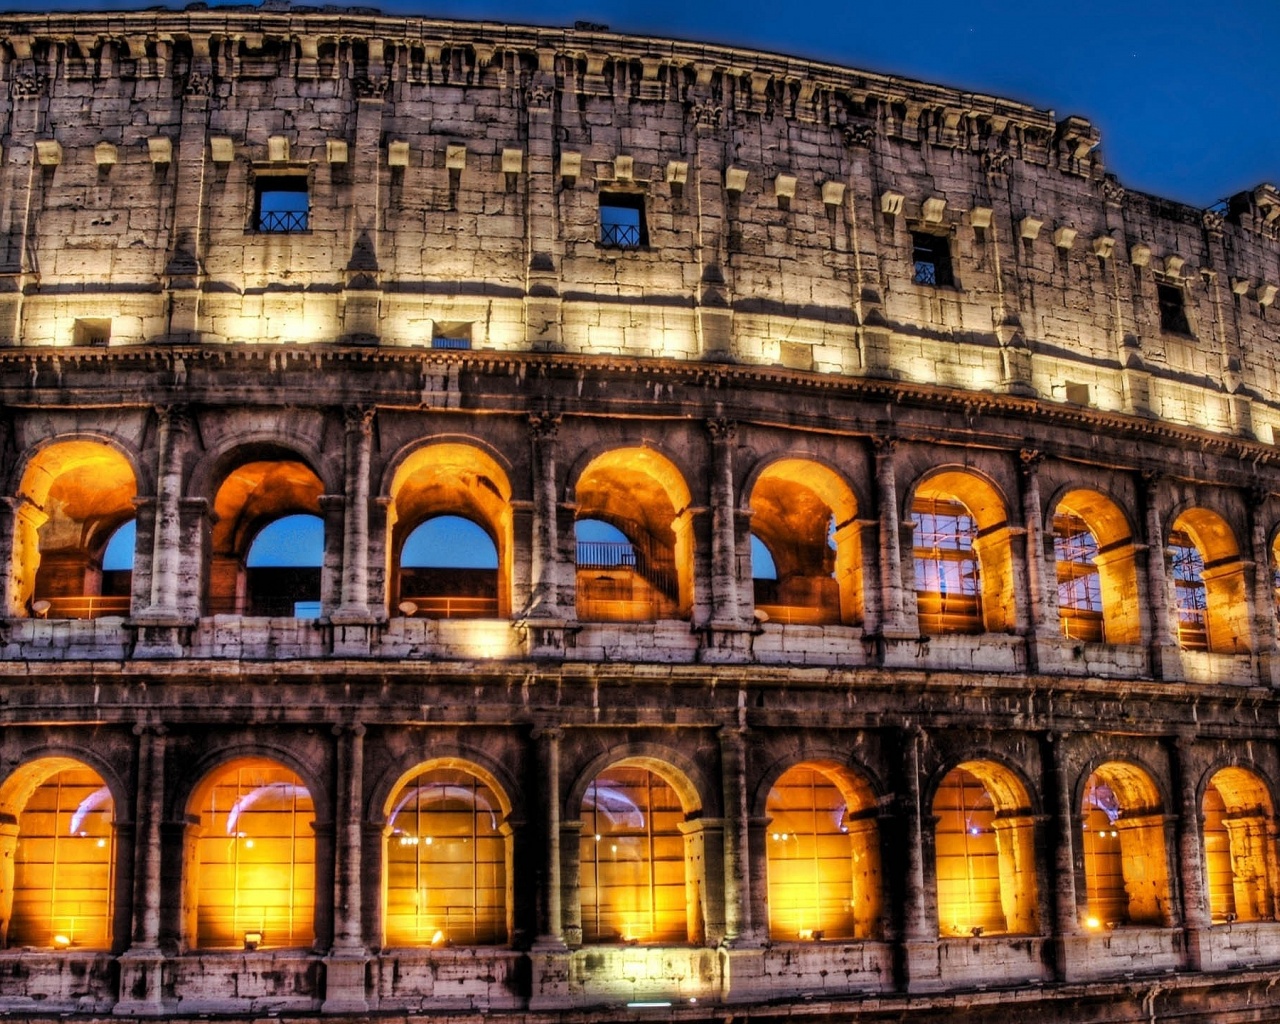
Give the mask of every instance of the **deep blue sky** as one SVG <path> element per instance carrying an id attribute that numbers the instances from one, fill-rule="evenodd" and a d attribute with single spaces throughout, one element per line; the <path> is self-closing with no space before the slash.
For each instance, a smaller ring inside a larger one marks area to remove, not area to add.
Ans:
<path id="1" fill-rule="evenodd" d="M 1128 187 L 1203 206 L 1264 181 L 1280 181 L 1280 0 L 1067 0 L 1063 2 L 992 0 L 944 3 L 939 0 L 865 4 L 832 0 L 717 0 L 550 0 L 537 4 L 491 0 L 361 0 L 386 12 L 564 26 L 580 19 L 608 24 L 613 31 L 745 46 L 803 56 L 1018 99 L 1063 115 L 1081 114 L 1100 128 L 1107 167 Z M 121 9 L 148 6 L 148 0 L 56 0 L 31 7 Z"/>

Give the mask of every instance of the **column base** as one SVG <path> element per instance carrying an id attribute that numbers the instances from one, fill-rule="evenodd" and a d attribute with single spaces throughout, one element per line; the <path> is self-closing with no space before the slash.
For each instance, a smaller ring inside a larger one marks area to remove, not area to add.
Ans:
<path id="1" fill-rule="evenodd" d="M 903 943 L 906 991 L 911 994 L 939 992 L 943 986 L 941 978 L 937 940 L 928 941 L 908 941 Z"/>
<path id="2" fill-rule="evenodd" d="M 526 655 L 533 659 L 559 660 L 564 658 L 567 651 L 575 646 L 578 626 L 563 619 L 545 618 L 529 618 L 516 624 L 518 629 L 522 632 Z"/>
<path id="3" fill-rule="evenodd" d="M 751 643 L 755 631 L 752 626 L 735 621 L 709 622 L 700 628 L 701 643 L 697 653 L 698 661 L 705 664 L 740 663 L 750 659 Z"/>
<path id="4" fill-rule="evenodd" d="M 135 639 L 132 656 L 136 658 L 182 658 L 186 656 L 186 649 L 189 642 L 192 625 L 189 621 L 159 616 L 136 616 L 127 623 L 135 630 Z"/>
<path id="5" fill-rule="evenodd" d="M 370 958 L 365 951 L 336 952 L 324 958 L 325 972 L 325 998 L 320 1011 L 327 1014 L 346 1013 L 366 1013 L 370 1009 L 367 994 L 366 973 Z"/>
<path id="6" fill-rule="evenodd" d="M 335 657 L 356 658 L 366 658 L 371 656 L 376 628 L 375 623 L 366 615 L 363 619 L 341 618 L 339 612 L 330 617 L 332 632 L 332 652 Z"/>
<path id="7" fill-rule="evenodd" d="M 531 992 L 528 1005 L 531 1011 L 566 1009 L 575 1005 L 570 985 L 571 979 L 571 953 L 561 940 L 549 937 L 538 937 L 529 953 L 531 968 Z"/>
<path id="8" fill-rule="evenodd" d="M 119 957 L 118 963 L 120 972 L 119 983 L 119 997 L 111 1013 L 120 1016 L 169 1016 L 170 1008 L 166 1007 L 163 1000 L 165 956 L 158 950 L 130 950 Z"/>
<path id="9" fill-rule="evenodd" d="M 1212 969 L 1212 950 L 1207 930 L 1202 928 L 1191 927 L 1184 930 L 1184 948 L 1186 960 L 1186 968 L 1190 971 L 1199 972 Z"/>

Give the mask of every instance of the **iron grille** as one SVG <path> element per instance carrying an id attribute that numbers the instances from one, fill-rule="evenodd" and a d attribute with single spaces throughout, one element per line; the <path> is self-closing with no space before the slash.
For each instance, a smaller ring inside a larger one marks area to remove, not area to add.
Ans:
<path id="1" fill-rule="evenodd" d="M 266 233 L 275 233 L 286 234 L 304 232 L 308 230 L 308 213 L 304 211 L 271 211 L 259 213 L 258 221 L 258 231 Z"/>
<path id="2" fill-rule="evenodd" d="M 614 223 L 601 225 L 601 244 L 621 248 L 638 248 L 640 244 L 640 230 L 638 225 Z"/>

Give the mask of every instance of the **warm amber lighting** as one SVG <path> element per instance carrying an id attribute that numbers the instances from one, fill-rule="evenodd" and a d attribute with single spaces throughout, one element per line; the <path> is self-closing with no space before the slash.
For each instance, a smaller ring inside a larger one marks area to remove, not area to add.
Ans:
<path id="1" fill-rule="evenodd" d="M 866 938 L 874 931 L 880 885 L 878 841 L 874 820 L 874 800 L 867 788 L 834 766 L 799 765 L 786 771 L 771 788 L 765 810 L 773 825 L 768 851 L 769 913 L 770 934 L 776 939 Z M 850 821 L 859 825 L 851 831 Z"/>
<path id="2" fill-rule="evenodd" d="M 686 887 L 685 840 L 678 827 L 686 816 L 676 791 L 659 775 L 642 767 L 613 767 L 592 782 L 583 798 L 581 813 L 584 829 L 580 845 L 581 901 L 584 940 L 591 942 L 684 942 L 690 939 L 690 926 Z M 593 839 L 597 835 L 608 838 L 608 846 Z"/>
<path id="3" fill-rule="evenodd" d="M 422 771 L 394 794 L 387 820 L 389 835 L 386 849 L 385 934 L 388 946 L 416 946 L 460 943 L 468 945 L 501 943 L 507 940 L 506 837 L 502 831 L 503 807 L 495 790 L 473 773 L 454 767 L 438 767 Z"/>
<path id="4" fill-rule="evenodd" d="M 1115 762 L 1100 767 L 1086 782 L 1083 806 L 1082 850 L 1086 888 L 1085 897 L 1094 917 L 1108 927 L 1129 924 L 1163 924 L 1169 897 L 1163 818 L 1157 788 L 1144 771 L 1132 765 Z"/>
<path id="5" fill-rule="evenodd" d="M 314 941 L 313 916 L 315 882 L 314 811 L 310 794 L 296 774 L 276 763 L 262 759 L 241 759 L 225 766 L 199 786 L 190 811 L 199 816 L 199 835 L 190 869 L 195 876 L 194 922 L 188 924 L 198 948 L 244 947 L 249 935 L 272 935 L 272 946 L 302 946 Z"/>
<path id="6" fill-rule="evenodd" d="M 1241 921 L 1273 920 L 1272 867 L 1273 828 L 1270 795 L 1263 781 L 1247 769 L 1230 767 L 1218 770 L 1205 790 L 1203 800 L 1205 863 L 1211 916 L 1214 923 Z"/>
<path id="7" fill-rule="evenodd" d="M 1101 921 L 1096 917 L 1090 916 L 1085 920 L 1086 927 L 1092 930 L 1098 930 L 1101 926 Z"/>
<path id="8" fill-rule="evenodd" d="M 22 806 L 16 808 L 17 834 L 0 837 L 0 918 L 9 918 L 7 941 L 10 947 L 101 948 L 109 947 L 114 885 L 114 850 L 113 799 L 98 774 L 66 758 L 48 758 L 25 766 L 12 776 L 5 788 L 11 796 L 14 787 L 31 793 Z"/>
<path id="9" fill-rule="evenodd" d="M 263 941 L 263 933 L 260 931 L 249 931 L 244 934 L 243 941 L 243 946 L 246 951 L 256 951 Z"/>

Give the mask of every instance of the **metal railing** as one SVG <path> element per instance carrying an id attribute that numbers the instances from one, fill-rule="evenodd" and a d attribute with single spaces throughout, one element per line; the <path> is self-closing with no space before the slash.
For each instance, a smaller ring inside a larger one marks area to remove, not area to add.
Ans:
<path id="1" fill-rule="evenodd" d="M 601 245 L 623 248 L 639 248 L 641 244 L 640 228 L 636 225 L 626 224 L 601 224 Z"/>
<path id="2" fill-rule="evenodd" d="M 259 213 L 257 220 L 257 231 L 264 233 L 272 233 L 287 234 L 304 232 L 308 230 L 309 215 L 304 211 L 266 211 Z"/>
<path id="3" fill-rule="evenodd" d="M 130 610 L 130 597 L 126 596 L 94 596 L 50 597 L 34 603 L 38 617 L 54 619 L 93 619 L 111 616 L 127 616 Z M 43 614 L 38 610 L 44 606 Z"/>
<path id="4" fill-rule="evenodd" d="M 283 596 L 255 596 L 242 598 L 228 597 L 206 600 L 204 610 L 205 615 L 233 615 L 261 617 L 314 619 L 321 617 L 320 602 L 317 598 Z"/>
<path id="5" fill-rule="evenodd" d="M 637 564 L 635 547 L 629 542 L 621 541 L 577 541 L 576 552 L 576 565 L 580 569 L 634 568 Z"/>
<path id="6" fill-rule="evenodd" d="M 495 597 L 435 596 L 423 596 L 405 600 L 398 609 L 408 617 L 453 619 L 474 618 L 496 618 L 498 614 L 498 603 Z M 409 605 L 413 605 L 413 611 L 408 610 Z"/>

